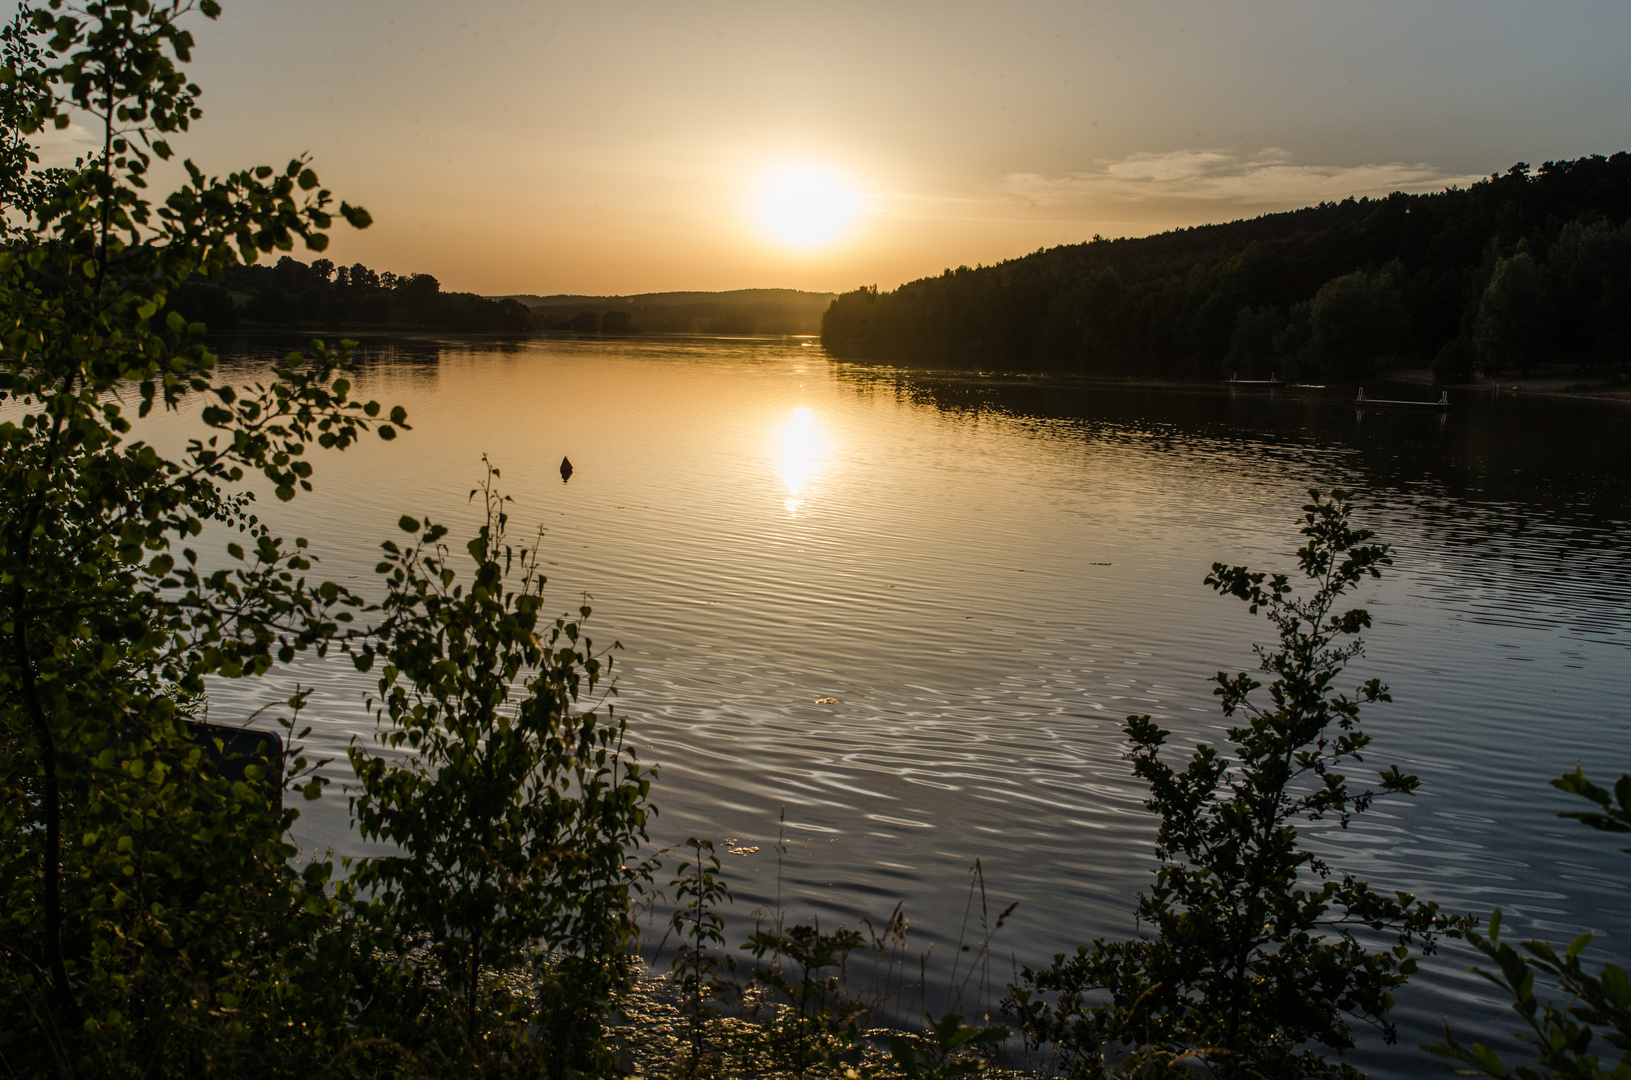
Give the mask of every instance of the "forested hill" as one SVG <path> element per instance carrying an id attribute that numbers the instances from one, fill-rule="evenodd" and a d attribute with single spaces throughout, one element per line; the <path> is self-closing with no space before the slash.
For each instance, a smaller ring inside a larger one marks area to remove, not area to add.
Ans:
<path id="1" fill-rule="evenodd" d="M 1093 375 L 1359 377 L 1377 363 L 1399 360 L 1431 361 L 1442 380 L 1463 381 L 1475 371 L 1524 370 L 1550 360 L 1626 364 L 1631 345 L 1631 153 L 1530 166 L 1521 163 L 1468 189 L 1342 202 L 1149 236 L 1062 246 L 988 267 L 962 267 L 882 293 L 868 287 L 839 296 L 823 317 L 822 341 L 834 355 L 942 368 L 1054 369 Z"/>

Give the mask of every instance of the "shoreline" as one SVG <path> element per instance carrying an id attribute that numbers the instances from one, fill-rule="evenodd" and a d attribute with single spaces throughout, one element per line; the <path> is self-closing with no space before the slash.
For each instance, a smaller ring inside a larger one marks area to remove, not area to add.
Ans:
<path id="1" fill-rule="evenodd" d="M 1378 376 L 1381 380 L 1415 386 L 1427 386 L 1437 390 L 1474 391 L 1494 396 L 1498 394 L 1631 403 L 1631 385 L 1613 383 L 1613 375 L 1585 376 L 1580 374 L 1515 376 L 1496 379 L 1479 376 L 1471 383 L 1435 384 L 1429 368 L 1395 370 Z M 1593 382 L 1599 383 L 1600 389 L 1590 388 Z"/>
<path id="2" fill-rule="evenodd" d="M 764 334 L 736 335 L 693 332 L 637 332 L 626 336 L 552 331 L 455 331 L 418 327 L 284 327 L 260 325 L 210 333 L 205 340 L 217 343 L 235 338 L 313 337 L 329 340 L 347 339 L 360 341 L 385 339 L 434 340 L 574 340 L 611 342 L 659 339 L 694 339 L 778 340 L 819 338 L 814 334 Z M 1553 373 L 1491 379 L 1481 375 L 1470 383 L 1438 384 L 1427 366 L 1377 371 L 1365 382 L 1388 383 L 1439 391 L 1603 401 L 1631 404 L 1631 383 L 1616 381 L 1615 374 Z M 1112 386 L 1122 389 L 1211 390 L 1230 387 L 1228 379 L 1099 375 L 1055 371 L 977 370 L 906 365 L 861 358 L 837 357 L 826 353 L 828 363 L 890 370 L 947 381 L 1004 382 L 1014 384 L 1048 384 L 1073 387 Z M 1326 389 L 1335 390 L 1362 385 L 1358 380 L 1338 379 L 1327 384 Z M 1287 381 L 1272 389 L 1299 389 Z M 1253 384 L 1250 389 L 1271 389 L 1261 384 Z"/>

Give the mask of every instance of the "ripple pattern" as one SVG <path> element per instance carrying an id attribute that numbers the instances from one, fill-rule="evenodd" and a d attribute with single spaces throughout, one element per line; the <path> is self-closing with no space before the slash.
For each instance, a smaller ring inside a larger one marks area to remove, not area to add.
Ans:
<path id="1" fill-rule="evenodd" d="M 1446 418 L 1360 414 L 1334 396 L 1100 387 L 922 375 L 828 361 L 796 340 L 671 339 L 627 342 L 376 342 L 365 346 L 359 391 L 407 407 L 415 430 L 391 445 L 366 445 L 319 462 L 317 493 L 265 511 L 285 532 L 311 536 L 328 575 L 367 590 L 376 547 L 405 512 L 468 528 L 482 452 L 502 468 L 516 523 L 542 524 L 553 598 L 563 611 L 592 595 L 596 640 L 617 641 L 618 697 L 643 757 L 660 765 L 658 842 L 706 834 L 743 850 L 727 864 L 742 916 L 780 895 L 793 917 L 879 921 L 904 902 L 919 944 L 955 950 L 978 856 L 993 906 L 1021 901 L 996 945 L 1011 965 L 1035 964 L 1096 936 L 1133 934 L 1132 904 L 1153 863 L 1154 824 L 1123 759 L 1123 717 L 1146 712 L 1174 731 L 1175 751 L 1224 736 L 1207 678 L 1246 665 L 1269 627 L 1202 586 L 1212 561 L 1292 570 L 1296 508 L 1310 486 L 1354 488 L 1365 524 L 1396 548 L 1393 572 L 1362 595 L 1376 621 L 1353 677 L 1384 676 L 1396 701 L 1367 714 L 1378 768 L 1394 762 L 1424 779 L 1421 794 L 1314 837 L 1337 866 L 1471 913 L 1504 908 L 1511 933 L 1565 937 L 1592 928 L 1604 958 L 1631 958 L 1624 864 L 1612 845 L 1553 816 L 1565 801 L 1545 783 L 1581 759 L 1599 777 L 1631 769 L 1631 611 L 1625 414 L 1589 403 L 1460 401 Z M 1381 1077 L 1424 1072 L 1415 1043 L 1437 1036 L 1441 1017 L 1455 1015 L 1458 1032 L 1499 1041 L 1507 1018 L 1454 947 L 1429 963 L 1401 1000 L 1401 1046 L 1364 1045 L 1354 1059 Z M 373 731 L 362 702 L 371 682 L 346 663 L 299 660 L 269 685 L 220 683 L 211 690 L 216 716 L 241 716 L 297 683 L 312 687 L 313 744 L 343 786 L 345 745 Z M 299 838 L 309 847 L 359 851 L 337 792 L 307 810 Z M 235 345 L 234 369 L 251 375 L 280 342 Z M 186 437 L 180 423 L 160 417 L 142 432 L 158 442 Z M 783 813 L 790 844 L 779 874 L 774 852 Z M 578 468 L 564 487 L 554 472 L 563 455 Z M 786 427 L 801 408 L 807 416 L 795 447 Z"/>

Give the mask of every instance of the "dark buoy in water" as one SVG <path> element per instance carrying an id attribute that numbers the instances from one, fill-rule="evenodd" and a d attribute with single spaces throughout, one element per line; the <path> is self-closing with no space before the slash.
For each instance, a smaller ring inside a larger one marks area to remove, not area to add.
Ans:
<path id="1" fill-rule="evenodd" d="M 570 478 L 574 470 L 569 458 L 563 456 L 559 470 L 563 483 L 566 483 Z"/>

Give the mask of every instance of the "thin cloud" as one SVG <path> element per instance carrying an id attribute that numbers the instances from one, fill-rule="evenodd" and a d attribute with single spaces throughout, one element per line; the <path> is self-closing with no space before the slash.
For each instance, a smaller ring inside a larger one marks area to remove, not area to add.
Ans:
<path id="1" fill-rule="evenodd" d="M 1468 185 L 1483 177 L 1450 175 L 1427 163 L 1395 163 L 1340 166 L 1295 164 L 1289 152 L 1271 148 L 1248 157 L 1221 150 L 1182 150 L 1163 153 L 1139 153 L 1117 160 L 1101 160 L 1090 170 L 1054 176 L 1031 173 L 1010 174 L 1003 183 L 1004 193 L 1040 206 L 1106 202 L 1195 201 L 1247 205 L 1299 205 L 1351 197 L 1385 195 L 1395 191 L 1421 192 Z"/>
<path id="2" fill-rule="evenodd" d="M 47 127 L 35 135 L 33 139 L 42 167 L 72 167 L 77 159 L 89 157 L 101 151 L 102 143 L 101 135 L 88 129 L 76 121 L 63 130 Z"/>

